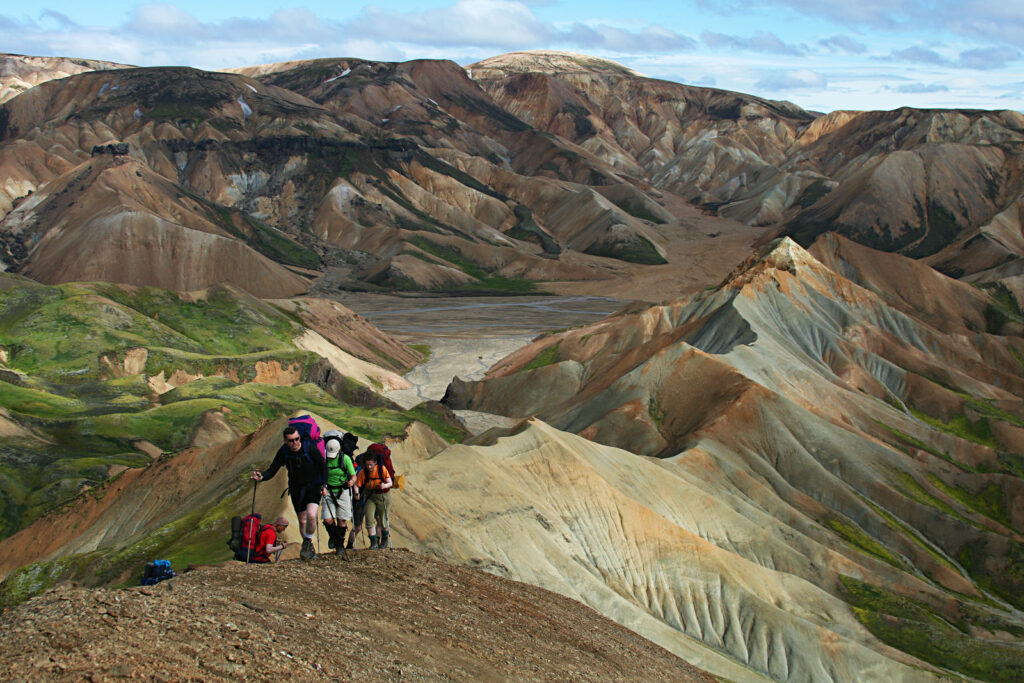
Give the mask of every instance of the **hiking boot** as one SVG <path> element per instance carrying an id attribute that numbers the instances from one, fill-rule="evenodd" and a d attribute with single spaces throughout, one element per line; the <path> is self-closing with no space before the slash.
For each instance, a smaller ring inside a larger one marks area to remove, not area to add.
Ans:
<path id="1" fill-rule="evenodd" d="M 384 548 L 390 547 L 389 546 L 390 533 L 389 530 L 384 530 L 380 536 L 379 547 Z"/>
<path id="2" fill-rule="evenodd" d="M 313 547 L 313 543 L 311 539 L 306 538 L 303 541 L 300 553 L 300 558 L 304 560 L 310 560 L 316 557 L 315 552 Z"/>
<path id="3" fill-rule="evenodd" d="M 369 535 L 370 542 L 369 549 L 376 549 L 380 548 L 378 541 L 378 537 L 375 535 Z"/>
<path id="4" fill-rule="evenodd" d="M 336 549 L 335 532 L 333 527 L 328 527 L 327 532 L 328 530 L 328 537 L 329 539 L 327 544 L 329 549 Z"/>

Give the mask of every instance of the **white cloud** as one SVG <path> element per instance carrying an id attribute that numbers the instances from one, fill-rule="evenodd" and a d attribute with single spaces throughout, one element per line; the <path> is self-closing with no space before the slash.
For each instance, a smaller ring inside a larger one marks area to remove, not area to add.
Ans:
<path id="1" fill-rule="evenodd" d="M 161 3 L 157 4 L 141 5 L 136 7 L 131 18 L 123 28 L 130 33 L 167 40 L 191 42 L 197 39 L 205 39 L 210 37 L 210 29 L 193 17 L 173 5 Z"/>
<path id="2" fill-rule="evenodd" d="M 788 44 L 771 32 L 759 31 L 750 36 L 735 36 L 708 31 L 704 31 L 701 35 L 702 42 L 709 47 L 716 48 L 723 48 L 775 54 L 800 55 L 807 51 L 801 46 Z"/>
<path id="3" fill-rule="evenodd" d="M 840 51 L 852 54 L 864 54 L 867 50 L 867 46 L 862 43 L 844 35 L 835 35 L 829 38 L 819 40 L 817 44 L 831 51 Z"/>
<path id="4" fill-rule="evenodd" d="M 950 88 L 941 84 L 932 84 L 914 83 L 899 86 L 895 88 L 896 92 L 907 94 L 918 94 L 927 93 L 948 92 Z"/>
<path id="5" fill-rule="evenodd" d="M 1001 68 L 1011 62 L 1017 61 L 1022 57 L 1019 50 L 1009 47 L 989 47 L 972 49 L 960 53 L 959 65 L 964 68 L 985 70 Z"/>
<path id="6" fill-rule="evenodd" d="M 893 51 L 888 58 L 899 61 L 914 62 L 924 64 L 942 65 L 949 64 L 948 60 L 934 50 L 918 46 L 914 46 L 900 50 Z"/>
<path id="7" fill-rule="evenodd" d="M 808 69 L 797 69 L 791 70 L 770 72 L 762 76 L 755 84 L 755 89 L 772 92 L 781 92 L 810 89 L 817 90 L 825 89 L 828 84 L 827 78 L 822 74 Z"/>
<path id="8" fill-rule="evenodd" d="M 469 45 L 507 47 L 542 44 L 555 34 L 554 29 L 538 20 L 527 6 L 520 2 L 504 0 L 458 0 L 454 5 L 407 14 L 389 11 L 373 6 L 368 7 L 356 18 L 347 24 L 348 29 L 362 36 L 409 44 L 428 43 L 434 45 Z"/>
<path id="9" fill-rule="evenodd" d="M 878 29 L 900 31 L 940 30 L 978 40 L 986 44 L 1024 45 L 1024 3 L 1019 0 L 697 0 L 698 6 L 722 14 L 747 14 L 756 9 L 780 10 L 787 9 L 808 17 L 827 20 L 850 29 Z"/>

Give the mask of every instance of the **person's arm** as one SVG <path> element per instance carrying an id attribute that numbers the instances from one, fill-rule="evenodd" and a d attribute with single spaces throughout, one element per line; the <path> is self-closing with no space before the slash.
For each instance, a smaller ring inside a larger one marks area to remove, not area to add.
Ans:
<path id="1" fill-rule="evenodd" d="M 380 492 L 385 493 L 389 491 L 393 484 L 391 474 L 386 466 L 380 464 L 381 470 L 381 483 Z"/>
<path id="2" fill-rule="evenodd" d="M 280 543 L 272 544 L 268 542 L 265 546 L 265 552 L 268 556 L 285 548 L 287 543 L 283 541 L 278 542 Z"/>
<path id="3" fill-rule="evenodd" d="M 274 459 L 269 467 L 262 472 L 254 471 L 251 478 L 256 481 L 266 481 L 272 479 L 280 468 L 284 465 L 285 459 L 285 455 L 284 450 L 287 446 L 282 446 L 277 452 Z"/>
<path id="4" fill-rule="evenodd" d="M 354 466 L 351 459 L 348 455 L 343 455 L 343 460 L 342 464 L 345 477 L 346 477 L 345 486 L 351 488 L 355 482 L 356 475 Z"/>

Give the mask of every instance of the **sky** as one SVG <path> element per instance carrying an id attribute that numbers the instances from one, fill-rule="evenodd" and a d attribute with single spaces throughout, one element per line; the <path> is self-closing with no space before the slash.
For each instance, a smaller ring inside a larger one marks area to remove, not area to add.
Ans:
<path id="1" fill-rule="evenodd" d="M 214 69 L 296 59 L 348 57 L 393 61 L 421 58 L 446 58 L 464 65 L 510 51 L 545 49 L 582 53 L 611 59 L 654 78 L 743 92 L 824 112 L 840 109 L 893 109 L 901 106 L 1024 110 L 1024 0 L 615 0 L 397 0 L 377 5 L 354 1 L 290 3 L 264 0 L 181 0 L 169 3 L 111 3 L 107 0 L 31 0 L 0 5 L 0 52 L 99 59 L 142 66 L 183 65 Z"/>

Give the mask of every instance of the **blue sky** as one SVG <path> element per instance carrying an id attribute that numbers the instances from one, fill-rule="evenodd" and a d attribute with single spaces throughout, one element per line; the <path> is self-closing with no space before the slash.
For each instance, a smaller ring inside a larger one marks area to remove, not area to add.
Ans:
<path id="1" fill-rule="evenodd" d="M 44 0 L 0 7 L 0 51 L 103 59 L 145 66 L 183 64 L 209 69 L 327 56 L 395 60 L 444 57 L 464 64 L 513 50 L 558 49 L 610 58 L 652 77 L 745 92 L 794 102 L 811 110 L 889 109 L 901 106 L 1024 110 L 1024 21 L 1024 0 L 680 0 L 670 3 L 647 0 L 400 0 L 378 5 L 357 2 L 286 4 L 261 0 L 122 4 L 118 7 L 96 0 Z"/>

